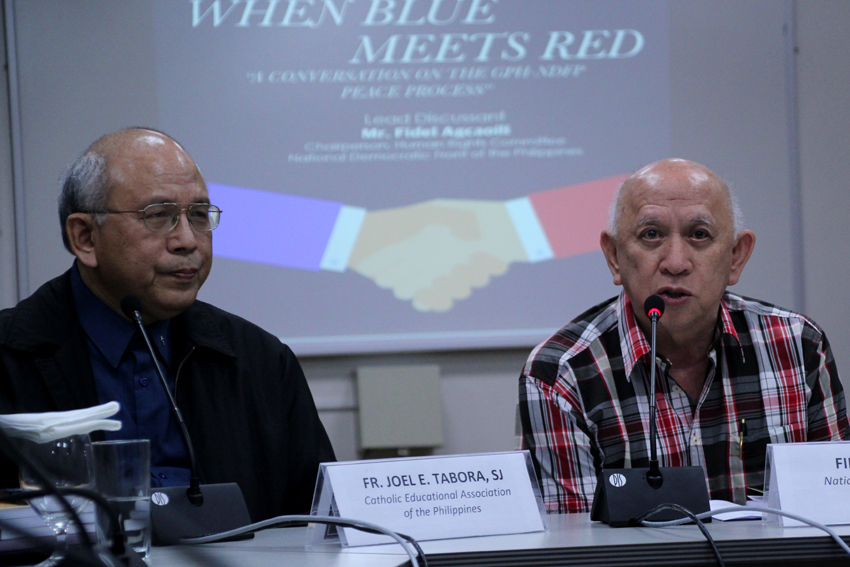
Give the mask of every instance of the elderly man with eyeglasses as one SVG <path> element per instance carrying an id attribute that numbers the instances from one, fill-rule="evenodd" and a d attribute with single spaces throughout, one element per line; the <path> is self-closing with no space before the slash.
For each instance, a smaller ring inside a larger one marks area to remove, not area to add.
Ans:
<path id="1" fill-rule="evenodd" d="M 0 413 L 39 412 L 83 408 L 114 400 L 121 402 L 121 431 L 94 434 L 109 439 L 143 438 L 151 441 L 152 486 L 188 485 L 190 460 L 142 335 L 122 313 L 121 299 L 131 294 L 140 298 L 144 323 L 191 434 L 202 483 L 238 482 L 254 521 L 288 513 L 308 512 L 319 463 L 335 459 L 296 356 L 279 339 L 240 318 L 195 299 L 212 266 L 212 232 L 219 223 L 221 211 L 210 203 L 204 179 L 192 158 L 173 138 L 152 129 L 133 128 L 111 133 L 95 141 L 69 168 L 60 191 L 59 213 L 65 247 L 77 258 L 69 271 L 44 285 L 12 309 L 0 312 Z M 0 481 L 5 486 L 17 485 L 16 471 L 0 462 Z"/>

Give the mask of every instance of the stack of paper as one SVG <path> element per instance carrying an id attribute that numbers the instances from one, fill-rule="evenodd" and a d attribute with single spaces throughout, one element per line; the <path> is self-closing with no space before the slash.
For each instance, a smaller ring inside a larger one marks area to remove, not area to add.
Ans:
<path id="1" fill-rule="evenodd" d="M 736 508 L 737 510 L 714 515 L 711 518 L 721 521 L 748 520 L 760 520 L 762 517 L 762 513 L 757 511 L 749 510 L 744 506 L 724 500 L 710 500 L 710 508 L 712 511 L 727 508 Z M 759 506 L 763 504 L 759 498 L 757 500 L 752 498 L 748 500 L 748 504 Z"/>

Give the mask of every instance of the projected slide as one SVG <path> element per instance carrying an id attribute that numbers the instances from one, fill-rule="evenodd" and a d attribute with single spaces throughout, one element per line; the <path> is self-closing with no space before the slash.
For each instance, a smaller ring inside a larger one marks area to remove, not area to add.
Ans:
<path id="1" fill-rule="evenodd" d="M 531 345 L 586 308 L 616 292 L 597 244 L 614 190 L 631 170 L 670 153 L 667 7 L 665 2 L 482 0 L 157 0 L 152 4 L 157 106 L 161 128 L 174 135 L 196 158 L 208 182 L 212 201 L 224 211 L 214 236 L 215 268 L 201 297 L 255 321 L 291 344 L 298 354 Z"/>
<path id="2" fill-rule="evenodd" d="M 348 267 L 374 281 L 379 287 L 391 289 L 398 300 L 412 300 L 412 306 L 421 311 L 448 311 L 455 301 L 468 298 L 473 288 L 486 286 L 491 277 L 503 274 L 511 262 L 539 262 L 593 251 L 598 248 L 599 233 L 606 224 L 609 206 L 617 186 L 625 179 L 624 175 L 505 201 L 438 199 L 408 206 L 372 212 L 332 202 L 212 184 L 209 188 L 212 201 L 228 212 L 228 222 L 216 235 L 216 256 L 311 270 L 345 271 Z M 257 226 L 255 211 L 278 219 L 273 225 Z"/>

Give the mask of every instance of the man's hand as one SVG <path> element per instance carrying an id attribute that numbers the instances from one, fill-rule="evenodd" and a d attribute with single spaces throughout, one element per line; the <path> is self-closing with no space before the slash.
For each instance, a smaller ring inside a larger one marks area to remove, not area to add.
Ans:
<path id="1" fill-rule="evenodd" d="M 349 267 L 374 281 L 379 287 L 392 289 L 396 299 L 412 300 L 414 308 L 421 311 L 448 311 L 456 300 L 468 298 L 473 288 L 485 286 L 491 277 L 504 273 L 511 262 L 528 260 L 526 254 L 503 202 L 439 199 L 411 206 L 367 213 L 348 262 Z"/>

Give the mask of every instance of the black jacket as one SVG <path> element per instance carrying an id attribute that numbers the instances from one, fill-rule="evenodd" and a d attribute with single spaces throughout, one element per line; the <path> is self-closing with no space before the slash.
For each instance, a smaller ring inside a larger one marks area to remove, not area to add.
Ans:
<path id="1" fill-rule="evenodd" d="M 309 512 L 319 462 L 334 461 L 334 452 L 319 417 L 299 363 L 290 349 L 275 337 L 243 319 L 198 300 L 172 321 L 173 366 L 176 370 L 175 396 L 192 437 L 202 483 L 237 482 L 243 491 L 252 519 L 257 521 L 278 515 Z M 0 311 L 0 413 L 38 412 L 77 409 L 99 404 L 84 331 L 78 321 L 72 297 L 69 272 L 46 283 L 14 308 Z M 0 483 L 4 486 L 17 486 L 17 470 L 7 461 L 0 461 Z M 92 438 L 103 438 L 96 432 Z"/>

